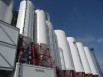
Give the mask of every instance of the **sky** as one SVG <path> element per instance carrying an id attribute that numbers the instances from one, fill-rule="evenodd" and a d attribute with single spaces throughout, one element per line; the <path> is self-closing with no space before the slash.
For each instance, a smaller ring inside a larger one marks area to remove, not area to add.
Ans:
<path id="1" fill-rule="evenodd" d="M 102 68 L 103 71 L 103 0 L 31 0 L 34 4 L 35 9 L 41 9 L 49 13 L 51 17 L 51 21 L 53 25 L 54 29 L 59 29 L 64 30 L 67 36 L 71 36 L 75 38 L 77 40 L 75 41 L 79 41 L 82 42 L 84 46 L 88 46 L 90 48 L 92 47 L 96 50 L 94 50 L 100 64 Z M 14 10 L 18 10 L 19 6 L 21 0 L 15 0 L 15 6 Z"/>

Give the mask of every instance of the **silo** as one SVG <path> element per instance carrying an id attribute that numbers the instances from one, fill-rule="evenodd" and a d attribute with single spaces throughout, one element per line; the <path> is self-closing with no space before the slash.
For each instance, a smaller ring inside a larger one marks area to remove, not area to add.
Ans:
<path id="1" fill-rule="evenodd" d="M 68 46 L 68 45 L 66 37 L 65 32 L 61 30 L 55 30 L 55 33 L 57 38 L 59 50 L 59 53 L 61 53 L 62 51 L 63 55 L 65 64 L 65 68 L 67 68 L 63 70 L 66 71 L 67 75 L 68 76 L 72 77 L 74 76 L 70 74 L 72 73 L 73 75 L 74 68 L 71 55 L 70 50 Z M 72 71 L 72 72 L 71 73 L 71 71 Z"/>
<path id="2" fill-rule="evenodd" d="M 65 77 L 63 72 L 64 72 L 65 69 L 66 71 L 64 58 L 63 52 L 59 50 L 57 37 L 55 33 L 55 32 L 54 30 L 54 34 L 55 46 L 55 54 L 56 60 L 55 58 L 56 69 L 56 73 L 57 77 Z"/>
<path id="3" fill-rule="evenodd" d="M 22 0 L 20 4 L 18 16 L 16 28 L 17 26 L 20 30 L 20 34 L 21 34 L 30 38 L 33 40 L 33 23 L 34 19 L 33 21 L 34 17 L 34 7 L 31 1 L 27 0 L 28 1 L 24 0 L 23 1 Z"/>
<path id="4" fill-rule="evenodd" d="M 54 35 L 54 31 L 52 25 L 52 24 L 48 19 L 46 22 L 48 29 L 48 35 L 49 39 L 48 42 L 49 40 L 49 45 L 51 54 L 53 61 L 54 63 L 56 58 L 55 57 L 55 44 Z M 55 62 L 54 64 L 55 67 Z"/>
<path id="5" fill-rule="evenodd" d="M 58 44 L 58 40 L 56 35 L 55 32 L 54 30 L 54 35 L 55 39 L 54 37 L 55 43 L 55 52 L 56 50 L 55 54 L 56 60 L 55 58 L 56 70 L 57 77 L 66 77 L 64 71 L 65 73 L 66 68 L 65 67 L 65 63 L 64 58 L 63 51 L 60 51 Z"/>
<path id="6" fill-rule="evenodd" d="M 92 77 L 98 77 L 98 71 L 97 70 L 94 62 L 90 51 L 88 47 L 84 47 L 84 50 L 86 54 L 88 60 L 92 73 Z"/>
<path id="7" fill-rule="evenodd" d="M 78 49 L 77 48 L 75 39 L 72 37 L 67 37 L 67 40 L 69 44 L 72 56 L 74 64 L 76 74 L 74 75 L 77 77 L 84 77 L 84 71 L 80 57 L 79 52 L 78 54 Z"/>
<path id="8" fill-rule="evenodd" d="M 52 61 L 46 62 L 46 59 L 48 60 L 51 60 L 51 57 L 48 58 L 48 52 L 50 56 L 52 56 L 50 55 L 50 49 L 48 45 L 49 45 L 48 39 L 49 40 L 49 37 L 48 37 L 48 29 L 46 24 L 46 13 L 43 10 L 39 10 L 39 9 L 38 10 L 35 10 L 34 43 L 35 43 L 36 50 L 39 56 L 40 61 L 39 61 L 39 65 L 43 65 L 43 66 L 52 66 Z M 40 55 L 43 57 L 40 57 Z M 43 60 L 45 60 L 44 62 Z M 48 65 L 47 63 L 49 63 Z M 46 59 L 43 58 L 46 58 Z M 46 56 L 45 56 L 46 55 Z"/>
<path id="9" fill-rule="evenodd" d="M 94 50 L 94 48 L 92 48 L 90 49 L 92 57 L 94 62 L 99 75 L 99 77 L 102 77 L 102 70 L 99 63 L 95 53 Z"/>
<path id="10" fill-rule="evenodd" d="M 88 61 L 84 50 L 83 45 L 81 42 L 78 42 L 76 43 L 79 53 L 83 66 L 85 73 L 86 77 L 90 77 L 92 74 Z"/>
<path id="11" fill-rule="evenodd" d="M 15 0 L 0 0 L 0 20 L 1 20 L 7 23 L 11 24 L 12 19 L 13 15 L 12 13 L 13 9 L 13 1 Z"/>

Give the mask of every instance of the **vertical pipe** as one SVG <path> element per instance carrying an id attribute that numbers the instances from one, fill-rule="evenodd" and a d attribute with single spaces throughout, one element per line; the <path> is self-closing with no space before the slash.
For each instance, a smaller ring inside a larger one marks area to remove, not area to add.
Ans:
<path id="1" fill-rule="evenodd" d="M 20 63 L 17 63 L 16 66 L 14 74 L 14 77 L 19 77 L 20 75 Z"/>

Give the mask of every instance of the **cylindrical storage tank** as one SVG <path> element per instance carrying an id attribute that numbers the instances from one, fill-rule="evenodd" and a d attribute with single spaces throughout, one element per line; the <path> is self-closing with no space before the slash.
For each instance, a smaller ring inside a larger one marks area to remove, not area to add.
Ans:
<path id="1" fill-rule="evenodd" d="M 44 11 L 42 10 L 36 10 L 35 13 L 35 17 L 36 15 L 35 19 L 36 23 L 35 21 L 34 35 L 34 40 L 35 44 L 37 44 L 42 43 L 48 45 L 48 38 L 49 40 L 47 30 L 46 20 L 46 16 Z"/>
<path id="2" fill-rule="evenodd" d="M 55 33 L 55 31 L 53 31 L 54 35 L 55 47 L 55 61 L 56 73 L 57 77 L 65 77 L 63 75 L 63 71 L 61 70 L 65 70 L 65 64 L 64 59 L 63 52 L 59 52 L 58 42 L 57 37 Z"/>
<path id="3" fill-rule="evenodd" d="M 71 51 L 72 57 L 73 58 L 73 63 L 74 63 L 75 71 L 76 72 L 76 77 L 78 77 L 79 75 L 84 75 L 84 71 L 80 57 L 76 44 L 76 42 L 75 39 L 73 37 L 67 37 L 67 41 L 68 41 L 70 48 Z M 81 77 L 81 76 L 80 77 Z"/>
<path id="4" fill-rule="evenodd" d="M 93 75 L 93 77 L 98 76 L 98 71 L 97 70 L 94 62 L 89 49 L 88 47 L 84 47 L 84 50 L 86 54 L 90 67 Z"/>
<path id="5" fill-rule="evenodd" d="M 12 15 L 13 7 L 13 0 L 7 0 L 9 1 L 5 0 L 0 0 L 0 20 L 1 20 L 7 23 L 11 24 L 13 13 Z"/>
<path id="6" fill-rule="evenodd" d="M 94 49 L 92 49 L 94 50 L 90 49 L 91 53 L 91 55 L 95 64 L 96 68 L 98 72 L 99 77 L 102 77 L 102 71 L 103 70 L 99 69 L 99 66 L 98 68 L 99 64 L 97 58 L 95 54 Z"/>
<path id="7" fill-rule="evenodd" d="M 57 37 L 54 31 L 53 30 L 54 34 L 55 46 L 55 57 L 56 57 L 55 61 L 56 67 L 60 69 L 61 70 L 65 70 L 66 69 L 65 66 L 64 58 L 62 50 L 60 53 L 59 50 Z"/>
<path id="8" fill-rule="evenodd" d="M 68 46 L 67 40 L 66 37 L 65 32 L 61 30 L 55 30 L 55 33 L 57 38 L 59 50 L 60 55 L 62 51 L 64 59 L 65 64 L 65 68 L 67 69 L 65 69 L 68 76 L 69 75 L 71 77 L 70 75 L 70 71 L 74 71 L 74 68 L 71 55 L 70 50 Z M 65 74 L 65 71 L 64 72 Z"/>
<path id="9" fill-rule="evenodd" d="M 84 70 L 86 75 L 90 76 L 92 74 L 88 61 L 84 50 L 83 45 L 81 42 L 76 42 L 76 43 L 79 53 L 83 66 Z"/>
<path id="10" fill-rule="evenodd" d="M 38 10 L 40 9 L 36 10 L 35 11 L 35 20 L 34 33 L 34 39 L 35 47 L 37 48 L 35 48 L 38 53 L 39 57 L 40 55 L 43 56 L 42 58 L 41 61 L 42 61 L 41 65 L 42 63 L 45 64 L 45 65 L 42 66 L 44 66 L 47 65 L 45 66 L 49 66 L 49 65 L 53 66 L 52 60 L 50 56 L 49 58 L 44 59 L 43 58 L 45 58 L 45 54 L 46 55 L 48 56 L 49 51 L 50 52 L 49 44 L 48 40 L 49 42 L 48 29 L 48 28 L 46 24 L 46 13 L 42 10 Z M 46 60 L 47 59 L 47 60 L 51 60 L 47 62 L 46 61 Z M 47 64 L 45 63 L 49 63 L 50 64 Z M 44 55 L 41 54 L 42 52 L 43 54 Z M 49 55 L 51 56 L 51 54 Z M 44 60 L 45 60 L 44 62 L 43 60 Z"/>
<path id="11" fill-rule="evenodd" d="M 19 9 L 18 20 L 17 18 L 17 23 L 16 28 L 17 26 L 20 30 L 20 34 L 21 34 L 30 38 L 33 40 L 33 23 L 34 19 L 33 21 L 34 17 L 34 7 L 31 1 L 27 0 L 29 1 L 21 1 Z"/>
<path id="12" fill-rule="evenodd" d="M 55 48 L 55 44 L 54 35 L 54 31 L 52 25 L 53 24 L 49 21 L 46 21 L 46 23 L 48 27 L 48 31 L 49 43 L 50 50 L 53 61 L 55 62 L 55 58 L 56 60 L 55 55 L 55 51 L 56 53 Z M 55 64 L 54 63 L 54 65 L 55 65 Z"/>

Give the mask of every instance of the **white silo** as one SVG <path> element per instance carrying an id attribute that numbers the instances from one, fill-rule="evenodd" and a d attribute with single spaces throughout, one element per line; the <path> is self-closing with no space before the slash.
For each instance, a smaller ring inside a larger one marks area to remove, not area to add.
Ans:
<path id="1" fill-rule="evenodd" d="M 74 71 L 74 68 L 71 55 L 70 50 L 68 46 L 67 40 L 66 37 L 65 32 L 61 30 L 55 30 L 55 33 L 57 38 L 59 50 L 59 54 L 61 52 L 63 52 L 64 61 L 65 63 L 65 68 L 67 69 L 65 69 L 67 73 L 67 75 L 68 73 L 70 77 L 73 77 L 69 74 L 72 74 L 69 72 Z"/>
<path id="2" fill-rule="evenodd" d="M 61 70 L 65 70 L 66 68 L 65 69 L 65 64 L 63 54 L 62 50 L 59 54 L 59 50 L 57 37 L 55 33 L 55 31 L 53 31 L 54 35 L 54 40 L 55 46 L 54 44 L 55 48 L 55 64 L 57 68 Z"/>
<path id="3" fill-rule="evenodd" d="M 96 68 L 98 72 L 98 76 L 101 77 L 102 77 L 102 71 L 99 64 L 96 56 L 94 50 L 94 48 L 90 48 L 91 55 L 95 64 Z"/>
<path id="4" fill-rule="evenodd" d="M 84 47 L 85 52 L 90 66 L 92 73 L 93 76 L 91 77 L 98 77 L 98 71 L 97 70 L 94 62 L 92 56 L 88 47 Z"/>
<path id="5" fill-rule="evenodd" d="M 13 4 L 14 0 L 0 0 L 0 20 L 1 20 L 7 23 L 11 24 L 13 15 L 12 13 L 13 9 Z"/>
<path id="6" fill-rule="evenodd" d="M 20 4 L 18 16 L 16 28 L 17 26 L 20 30 L 20 34 L 21 34 L 30 38 L 33 40 L 33 23 L 34 19 L 33 21 L 34 17 L 34 7 L 32 2 L 28 0 L 27 1 L 25 0 L 23 2 L 22 0 Z"/>
<path id="7" fill-rule="evenodd" d="M 48 27 L 48 35 L 49 39 L 48 42 L 49 40 L 49 45 L 52 58 L 55 63 L 55 58 L 56 60 L 55 55 L 55 44 L 54 35 L 54 31 L 52 25 L 52 23 L 51 22 L 47 20 L 46 23 Z M 55 64 L 54 63 L 54 65 L 55 65 Z"/>
<path id="8" fill-rule="evenodd" d="M 77 48 L 75 39 L 72 37 L 67 37 L 67 40 L 69 44 L 72 56 L 74 64 L 76 74 L 74 75 L 77 77 L 83 77 L 84 75 L 84 71 L 80 57 L 79 53 Z"/>
<path id="9" fill-rule="evenodd" d="M 36 10 L 35 11 L 35 20 L 34 33 L 34 40 L 35 46 L 40 57 L 40 54 L 42 57 L 43 58 L 39 57 L 42 62 L 41 65 L 39 62 L 39 65 L 47 66 L 52 65 L 54 65 L 50 63 L 52 63 L 52 60 L 51 59 L 52 58 L 48 58 L 46 57 L 45 61 L 46 61 L 46 59 L 49 60 L 51 60 L 51 61 L 47 62 L 44 62 L 43 60 L 45 59 L 42 59 L 46 56 L 44 55 L 48 55 L 48 54 L 50 51 L 49 44 L 48 39 L 49 41 L 48 32 L 48 28 L 46 24 L 46 13 L 42 10 L 38 10 L 40 9 Z M 49 63 L 50 64 L 45 64 L 45 63 Z"/>
<path id="10" fill-rule="evenodd" d="M 91 54 L 94 62 L 99 75 L 99 77 L 102 77 L 102 70 L 99 63 L 95 53 L 94 50 L 94 48 L 90 48 Z"/>
<path id="11" fill-rule="evenodd" d="M 83 45 L 81 42 L 76 42 L 76 43 L 79 53 L 83 66 L 85 73 L 85 74 L 87 77 L 92 75 L 92 74 L 88 61 L 84 50 Z"/>
<path id="12" fill-rule="evenodd" d="M 47 30 L 46 19 L 46 15 L 44 11 L 43 10 L 39 10 L 39 9 L 35 11 L 35 22 L 34 35 L 34 40 L 35 44 L 41 44 L 41 43 L 46 45 L 50 44 L 48 42 L 48 38 L 49 40 L 47 33 L 48 35 Z"/>
<path id="13" fill-rule="evenodd" d="M 56 69 L 57 77 L 65 77 L 64 75 L 65 73 L 63 72 L 67 69 L 65 67 L 64 54 L 63 56 L 63 51 L 60 50 L 58 46 L 58 42 L 57 37 L 55 33 L 55 32 L 54 30 L 54 34 L 55 46 L 55 56 L 56 60 L 55 58 Z"/>

